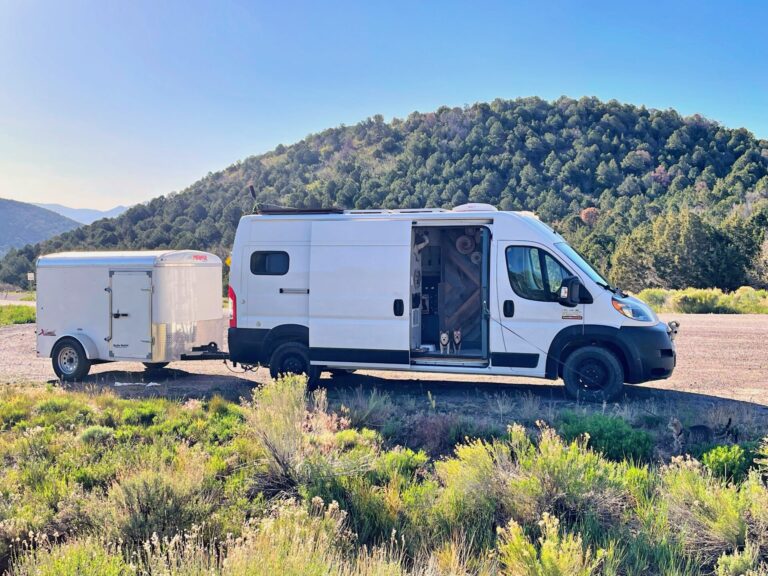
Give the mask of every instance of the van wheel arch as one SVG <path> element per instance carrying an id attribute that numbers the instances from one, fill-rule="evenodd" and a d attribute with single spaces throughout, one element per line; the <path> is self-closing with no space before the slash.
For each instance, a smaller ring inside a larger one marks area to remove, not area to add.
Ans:
<path id="1" fill-rule="evenodd" d="M 558 359 L 558 377 L 562 378 L 564 367 L 569 356 L 577 350 L 588 346 L 592 346 L 604 348 L 613 353 L 617 358 L 622 367 L 626 379 L 630 369 L 624 351 L 618 346 L 611 342 L 599 340 L 585 340 L 585 341 L 569 344 L 562 350 Z"/>
<path id="2" fill-rule="evenodd" d="M 597 346 L 605 348 L 616 356 L 623 369 L 626 382 L 635 383 L 642 381 L 642 366 L 639 359 L 635 353 L 632 342 L 627 340 L 624 334 L 617 328 L 608 326 L 587 324 L 569 326 L 559 331 L 552 340 L 546 356 L 545 377 L 552 380 L 562 377 L 564 364 L 568 357 L 575 351 L 586 346 Z"/>
<path id="3" fill-rule="evenodd" d="M 309 330 L 306 326 L 294 324 L 281 325 L 271 329 L 264 340 L 263 349 L 263 355 L 266 363 L 269 363 L 275 350 L 282 345 L 290 343 L 295 343 L 300 344 L 308 348 L 309 346 Z"/>

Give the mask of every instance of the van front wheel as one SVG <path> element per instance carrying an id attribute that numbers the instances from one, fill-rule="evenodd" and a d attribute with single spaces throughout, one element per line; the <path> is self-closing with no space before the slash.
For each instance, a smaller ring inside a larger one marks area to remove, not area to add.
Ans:
<path id="1" fill-rule="evenodd" d="M 611 401 L 618 397 L 622 392 L 624 381 L 624 373 L 622 365 L 618 359 L 611 351 L 599 346 L 587 346 L 576 350 L 567 357 L 563 371 L 563 376 L 566 392 L 572 398 L 593 402 Z"/>
<path id="2" fill-rule="evenodd" d="M 81 344 L 75 338 L 62 338 L 54 347 L 51 354 L 53 367 L 54 371 L 59 379 L 67 382 L 82 380 L 88 373 L 90 369 L 91 363 L 87 357 Z"/>
<path id="3" fill-rule="evenodd" d="M 281 375 L 292 374 L 306 374 L 308 381 L 308 385 L 314 384 L 319 376 L 319 367 L 310 365 L 309 350 L 305 345 L 294 342 L 290 342 L 278 346 L 271 355 L 270 364 L 270 374 L 272 378 L 277 378 Z"/>

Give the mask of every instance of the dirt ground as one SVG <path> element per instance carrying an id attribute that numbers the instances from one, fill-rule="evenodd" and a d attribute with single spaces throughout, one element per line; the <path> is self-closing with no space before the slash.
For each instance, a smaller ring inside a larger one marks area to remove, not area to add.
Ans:
<path id="1" fill-rule="evenodd" d="M 677 340 L 678 362 L 676 370 L 670 379 L 637 386 L 627 386 L 624 405 L 641 403 L 666 406 L 665 411 L 678 411 L 689 420 L 709 420 L 724 413 L 739 415 L 749 413 L 768 423 L 768 316 L 752 315 L 674 315 L 682 324 Z M 378 371 L 365 371 L 348 376 L 332 378 L 325 373 L 320 384 L 328 389 L 330 399 L 344 397 L 350 389 L 378 389 L 403 402 L 438 403 L 445 409 L 458 409 L 469 414 L 480 414 L 501 403 L 516 404 L 516 397 L 538 398 L 533 403 L 566 404 L 561 383 L 525 378 L 424 374 Z M 151 375 L 144 372 L 141 364 L 124 362 L 95 365 L 84 382 L 73 386 L 79 389 L 99 390 L 110 389 L 121 396 L 162 395 L 177 398 L 204 397 L 216 394 L 232 399 L 250 396 L 252 388 L 269 377 L 267 369 L 246 373 L 217 361 L 171 363 L 168 368 Z M 36 358 L 34 325 L 0 327 L 0 383 L 15 384 L 56 382 L 49 359 Z"/>

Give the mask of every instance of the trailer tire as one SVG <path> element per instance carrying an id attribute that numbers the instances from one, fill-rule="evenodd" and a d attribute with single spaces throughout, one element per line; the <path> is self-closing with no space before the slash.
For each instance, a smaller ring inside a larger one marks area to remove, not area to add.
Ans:
<path id="1" fill-rule="evenodd" d="M 319 367 L 310 365 L 309 351 L 308 347 L 303 344 L 294 342 L 290 342 L 279 345 L 272 353 L 270 360 L 270 374 L 273 379 L 277 379 L 280 375 L 295 374 L 306 374 L 308 387 L 314 385 L 320 376 L 320 371 Z"/>
<path id="2" fill-rule="evenodd" d="M 573 398 L 593 402 L 611 401 L 620 396 L 624 383 L 624 371 L 621 363 L 614 353 L 603 347 L 597 346 L 585 346 L 574 351 L 566 359 L 563 371 L 563 378 L 567 395 Z"/>
<path id="3" fill-rule="evenodd" d="M 152 372 L 160 370 L 168 366 L 169 362 L 144 362 L 143 364 L 147 372 Z"/>
<path id="4" fill-rule="evenodd" d="M 54 371 L 60 380 L 69 382 L 81 380 L 87 375 L 90 369 L 91 362 L 87 357 L 84 348 L 75 338 L 67 337 L 60 340 L 54 345 L 51 356 Z"/>

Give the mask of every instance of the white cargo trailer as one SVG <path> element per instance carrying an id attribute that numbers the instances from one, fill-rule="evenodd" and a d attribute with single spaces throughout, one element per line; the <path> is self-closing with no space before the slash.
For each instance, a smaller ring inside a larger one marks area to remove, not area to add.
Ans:
<path id="1" fill-rule="evenodd" d="M 41 256 L 37 262 L 37 357 L 52 357 L 53 369 L 62 380 L 79 380 L 88 374 L 91 364 L 109 361 L 139 361 L 152 370 L 175 360 L 198 358 L 217 351 L 225 329 L 221 297 L 222 263 L 216 255 L 192 250 L 133 252 L 69 252 Z"/>

